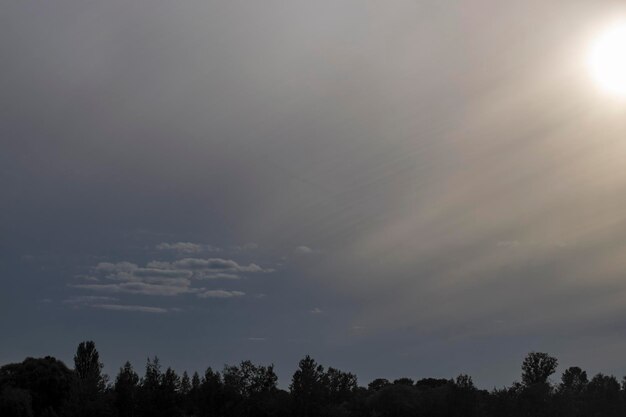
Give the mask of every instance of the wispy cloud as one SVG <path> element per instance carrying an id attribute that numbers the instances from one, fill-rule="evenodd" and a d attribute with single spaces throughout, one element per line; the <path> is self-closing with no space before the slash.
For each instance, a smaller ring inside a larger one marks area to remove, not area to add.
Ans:
<path id="1" fill-rule="evenodd" d="M 173 242 L 175 243 L 162 242 L 156 246 L 156 249 L 164 251 L 172 251 L 180 253 L 189 253 L 212 252 L 217 252 L 221 251 L 221 248 L 210 245 L 194 243 L 190 242 Z"/>
<path id="2" fill-rule="evenodd" d="M 254 250 L 259 248 L 259 245 L 255 243 L 245 243 L 247 244 L 231 246 L 230 249 L 233 251 L 247 251 Z"/>
<path id="3" fill-rule="evenodd" d="M 256 264 L 252 263 L 248 265 L 242 265 L 233 260 L 228 259 L 216 258 L 200 259 L 202 258 L 184 258 L 186 259 L 179 260 L 172 263 L 172 267 L 178 269 L 224 272 L 248 272 L 252 273 L 265 272 L 271 272 L 271 269 L 265 269 Z"/>
<path id="4" fill-rule="evenodd" d="M 173 280 L 167 283 L 151 283 L 135 281 L 109 284 L 76 284 L 71 286 L 77 288 L 98 291 L 116 293 L 123 293 L 147 295 L 169 296 L 173 296 L 190 293 L 194 293 L 204 290 L 201 288 L 191 288 L 189 280 L 182 279 L 177 282 L 172 282 Z"/>
<path id="5" fill-rule="evenodd" d="M 323 313 L 323 310 L 319 309 L 321 308 L 316 307 L 309 311 L 312 314 L 319 314 Z"/>
<path id="6" fill-rule="evenodd" d="M 148 278 L 188 278 L 193 275 L 192 271 L 184 270 L 171 270 L 167 269 L 147 268 L 138 268 L 132 271 L 133 276 L 137 277 Z"/>
<path id="7" fill-rule="evenodd" d="M 201 293 L 198 293 L 198 297 L 203 298 L 228 298 L 241 297 L 245 295 L 245 293 L 240 291 L 213 290 L 209 290 Z"/>
<path id="8" fill-rule="evenodd" d="M 236 274 L 220 273 L 210 273 L 197 272 L 194 276 L 194 278 L 201 279 L 213 279 L 217 280 L 221 279 L 226 280 L 236 280 L 240 279 L 240 276 Z"/>
<path id="9" fill-rule="evenodd" d="M 139 265 L 124 261 L 122 262 L 113 263 L 107 262 L 100 262 L 95 266 L 94 270 L 98 272 L 110 273 L 129 272 L 137 269 Z"/>
<path id="10" fill-rule="evenodd" d="M 92 275 L 83 275 L 83 282 L 70 285 L 75 288 L 103 292 L 136 294 L 152 296 L 176 296 L 184 294 L 196 294 L 204 298 L 229 298 L 241 296 L 245 293 L 238 291 L 213 290 L 193 285 L 196 280 L 235 280 L 240 279 L 240 274 L 265 273 L 273 271 L 253 263 L 243 264 L 231 259 L 215 258 L 185 258 L 172 262 L 156 260 L 147 263 L 144 268 L 135 263 L 126 261 L 114 263 L 108 262 L 102 262 L 93 267 Z"/>
<path id="11" fill-rule="evenodd" d="M 98 302 L 102 303 L 103 302 L 111 302 L 119 300 L 115 297 L 103 296 L 92 296 L 82 295 L 80 296 L 74 296 L 67 299 L 63 300 L 63 303 L 68 304 L 89 304 Z"/>
<path id="12" fill-rule="evenodd" d="M 311 248 L 307 246 L 302 246 L 299 246 L 294 249 L 294 253 L 298 255 L 307 255 L 315 253 L 313 252 L 315 251 Z"/>
<path id="13" fill-rule="evenodd" d="M 89 306 L 93 308 L 102 309 L 116 311 L 121 311 L 138 312 L 158 314 L 167 313 L 168 309 L 158 307 L 154 307 L 137 305 L 131 305 L 109 304 L 94 304 Z"/>
<path id="14" fill-rule="evenodd" d="M 119 299 L 115 297 L 105 296 L 79 295 L 81 296 L 74 296 L 64 300 L 63 303 L 73 306 L 73 308 L 81 308 L 85 307 L 118 311 L 133 311 L 149 313 L 165 313 L 169 311 L 168 309 L 160 307 L 137 305 L 127 305 L 118 303 Z"/>

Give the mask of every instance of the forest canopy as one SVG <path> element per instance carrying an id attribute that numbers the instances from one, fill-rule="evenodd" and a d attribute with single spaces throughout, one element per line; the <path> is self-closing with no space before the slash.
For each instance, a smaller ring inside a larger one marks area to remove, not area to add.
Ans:
<path id="1" fill-rule="evenodd" d="M 590 379 L 585 371 L 575 366 L 567 368 L 557 382 L 553 379 L 558 363 L 556 358 L 542 352 L 530 352 L 521 364 L 521 382 L 514 382 L 509 386 L 489 391 L 476 388 L 470 376 L 463 374 L 451 379 L 424 378 L 416 380 L 406 377 L 391 381 L 383 378 L 374 379 L 365 386 L 360 385 L 355 374 L 319 364 L 308 355 L 299 362 L 287 390 L 280 389 L 273 364 L 261 365 L 244 360 L 237 365 L 226 365 L 220 372 L 208 367 L 202 374 L 184 372 L 180 375 L 170 367 L 164 368 L 158 357 L 147 358 L 142 377 L 129 361 L 125 363 L 112 380 L 102 372 L 103 366 L 94 341 L 84 341 L 77 346 L 73 370 L 54 357 L 30 358 L 0 367 L 0 417 L 207 417 L 211 416 L 230 417 L 381 417 L 448 416 L 452 417 L 553 416 L 626 416 L 626 377 L 620 382 L 613 376 L 598 374 Z"/>

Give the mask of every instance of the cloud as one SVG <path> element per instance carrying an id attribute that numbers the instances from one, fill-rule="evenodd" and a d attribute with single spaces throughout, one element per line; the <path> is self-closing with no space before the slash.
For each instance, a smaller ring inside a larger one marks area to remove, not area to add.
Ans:
<path id="1" fill-rule="evenodd" d="M 319 314 L 323 313 L 323 310 L 322 310 L 317 307 L 316 307 L 309 311 L 312 314 Z"/>
<path id="2" fill-rule="evenodd" d="M 230 248 L 234 251 L 245 251 L 258 249 L 258 244 L 254 243 L 246 243 L 246 244 L 238 246 L 233 246 Z"/>
<path id="3" fill-rule="evenodd" d="M 164 269 L 171 269 L 172 267 L 171 263 L 166 261 L 160 261 L 155 260 L 148 262 L 146 265 L 147 268 Z"/>
<path id="4" fill-rule="evenodd" d="M 97 277 L 92 275 L 79 275 L 81 274 L 77 275 L 76 274 L 75 278 L 84 280 L 85 281 L 93 282 L 97 282 L 101 280 Z"/>
<path id="5" fill-rule="evenodd" d="M 236 280 L 240 279 L 240 276 L 235 274 L 221 273 L 207 273 L 200 271 L 194 275 L 194 278 L 201 279 L 217 279 Z"/>
<path id="6" fill-rule="evenodd" d="M 314 253 L 314 250 L 307 246 L 299 246 L 294 249 L 294 253 L 298 254 L 299 255 L 305 255 Z"/>
<path id="7" fill-rule="evenodd" d="M 114 297 L 102 296 L 88 296 L 82 295 L 84 296 L 74 296 L 67 299 L 63 300 L 63 303 L 68 304 L 90 304 L 96 302 L 108 302 L 117 301 L 118 299 Z"/>
<path id="8" fill-rule="evenodd" d="M 85 284 L 71 285 L 75 288 L 115 293 L 123 293 L 147 295 L 170 296 L 174 296 L 182 294 L 193 293 L 204 290 L 200 288 L 190 288 L 190 280 L 181 279 L 179 280 L 169 280 L 165 282 L 154 283 L 138 281 L 134 281 L 110 284 Z"/>
<path id="9" fill-rule="evenodd" d="M 176 261 L 172 264 L 174 268 L 180 269 L 197 270 L 207 270 L 225 272 L 249 272 L 253 273 L 260 272 L 269 272 L 272 270 L 261 268 L 259 265 L 252 263 L 248 265 L 239 265 L 236 261 L 227 259 L 217 258 L 202 259 L 198 258 L 186 258 L 181 260 Z"/>
<path id="10" fill-rule="evenodd" d="M 248 340 L 251 341 L 266 341 L 267 339 L 263 337 L 249 337 Z"/>
<path id="11" fill-rule="evenodd" d="M 270 272 L 272 269 L 265 269 L 253 263 L 247 265 L 239 263 L 231 259 L 213 258 L 185 258 L 172 262 L 154 260 L 141 267 L 131 262 L 102 262 L 93 267 L 93 274 L 88 276 L 82 283 L 71 285 L 71 287 L 100 292 L 136 294 L 150 296 L 176 296 L 186 294 L 196 294 L 203 298 L 231 298 L 241 296 L 245 293 L 238 291 L 211 290 L 193 285 L 194 280 L 235 280 L 240 279 L 239 273 L 249 273 Z"/>
<path id="12" fill-rule="evenodd" d="M 133 263 L 127 262 L 110 263 L 108 262 L 102 262 L 98 263 L 94 269 L 99 272 L 107 272 L 111 273 L 120 272 L 129 272 L 138 268 L 138 265 Z"/>
<path id="13" fill-rule="evenodd" d="M 201 293 L 198 293 L 198 297 L 203 298 L 229 298 L 240 297 L 245 295 L 245 293 L 240 291 L 213 290 L 209 290 Z"/>
<path id="14" fill-rule="evenodd" d="M 164 313 L 168 312 L 168 309 L 158 307 L 135 305 L 117 304 L 118 298 L 106 296 L 99 296 L 81 295 L 71 297 L 63 301 L 63 303 L 71 305 L 75 308 L 82 307 L 87 307 L 119 311 L 134 311 L 150 313 Z"/>
<path id="15" fill-rule="evenodd" d="M 197 253 L 205 251 L 212 252 L 218 252 L 222 249 L 210 245 L 198 244 L 190 242 L 178 242 L 172 243 L 162 242 L 155 247 L 159 250 L 168 251 L 173 251 L 181 253 Z"/>
<path id="16" fill-rule="evenodd" d="M 106 304 L 94 304 L 89 307 L 108 310 L 119 311 L 123 311 L 140 312 L 158 314 L 167 313 L 168 311 L 167 309 L 159 307 L 155 307 L 135 305 Z"/>
<path id="17" fill-rule="evenodd" d="M 173 278 L 177 278 L 181 277 L 188 278 L 193 274 L 191 271 L 185 270 L 175 270 L 152 268 L 139 268 L 131 272 L 133 276 L 138 277 L 156 277 Z"/>

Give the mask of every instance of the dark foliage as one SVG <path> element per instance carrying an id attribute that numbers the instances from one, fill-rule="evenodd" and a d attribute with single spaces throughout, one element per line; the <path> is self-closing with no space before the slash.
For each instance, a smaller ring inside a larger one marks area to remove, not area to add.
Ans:
<path id="1" fill-rule="evenodd" d="M 307 355 L 300 361 L 287 391 L 279 388 L 273 365 L 256 365 L 249 361 L 226 367 L 220 373 L 208 367 L 202 376 L 195 371 L 191 376 L 185 371 L 180 377 L 172 368 L 163 369 L 157 357 L 147 359 L 143 378 L 139 376 L 128 361 L 121 368 L 112 384 L 102 372 L 102 364 L 94 343 L 89 341 L 79 345 L 74 358 L 74 370 L 68 369 L 62 362 L 50 357 L 25 359 L 22 363 L 7 364 L 0 368 L 0 417 L 9 417 L 237 417 L 540 417 L 545 416 L 566 417 L 609 417 L 626 416 L 626 377 L 619 383 L 615 377 L 599 374 L 589 380 L 586 372 L 576 366 L 564 370 L 559 384 L 554 384 L 549 380 L 556 370 L 557 360 L 545 353 L 531 352 L 523 361 L 521 383 L 515 382 L 509 387 L 488 391 L 476 389 L 470 376 L 462 374 L 453 379 L 418 378 L 398 378 L 392 382 L 381 378 L 373 380 L 366 388 L 358 387 L 356 375 L 331 367 L 325 368 Z"/>
<path id="2" fill-rule="evenodd" d="M 35 417 L 45 415 L 53 416 L 60 415 L 62 409 L 70 398 L 74 380 L 74 373 L 60 361 L 49 356 L 44 358 L 26 358 L 22 363 L 10 364 L 0 367 L 0 390 L 2 394 L 0 401 L 5 407 L 15 407 L 19 404 L 18 409 L 25 409 L 27 414 L 30 408 Z"/>

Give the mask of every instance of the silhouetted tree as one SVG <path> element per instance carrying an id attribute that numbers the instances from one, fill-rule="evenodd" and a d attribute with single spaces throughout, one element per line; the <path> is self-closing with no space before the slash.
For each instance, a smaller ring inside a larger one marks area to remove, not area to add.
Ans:
<path id="1" fill-rule="evenodd" d="M 470 375 L 460 374 L 453 383 L 449 395 L 449 400 L 452 415 L 462 417 L 474 417 L 477 413 L 477 390 Z"/>
<path id="2" fill-rule="evenodd" d="M 308 355 L 299 362 L 298 368 L 294 374 L 290 386 L 290 391 L 294 401 L 295 410 L 298 416 L 309 417 L 317 415 L 324 399 L 324 368 L 316 362 Z"/>
<path id="3" fill-rule="evenodd" d="M 159 391 L 159 398 L 158 402 L 161 414 L 170 417 L 176 417 L 182 413 L 180 391 L 180 378 L 172 368 L 168 367 L 164 373 L 163 373 Z"/>
<path id="4" fill-rule="evenodd" d="M 191 381 L 191 388 L 192 390 L 197 389 L 199 389 L 201 383 L 199 375 L 197 371 L 193 374 Z"/>
<path id="5" fill-rule="evenodd" d="M 115 403 L 118 414 L 121 417 L 133 417 L 136 415 L 137 401 L 137 393 L 139 381 L 139 377 L 133 368 L 130 362 L 126 362 L 117 375 L 114 387 L 115 397 Z"/>
<path id="6" fill-rule="evenodd" d="M 191 380 L 187 372 L 188 371 L 184 371 L 182 376 L 180 380 L 180 387 L 179 392 L 181 405 L 184 415 L 193 415 L 192 403 L 191 398 L 191 392 L 192 388 L 191 384 Z"/>
<path id="7" fill-rule="evenodd" d="M 105 385 L 105 380 L 101 372 L 104 365 L 100 361 L 98 352 L 93 341 L 86 341 L 79 344 L 74 358 L 75 370 L 82 385 L 90 394 L 104 391 Z"/>
<path id="8" fill-rule="evenodd" d="M 186 413 L 191 416 L 197 416 L 201 415 L 200 397 L 201 393 L 201 381 L 198 372 L 194 372 L 191 379 L 191 383 L 190 390 L 187 396 Z"/>
<path id="9" fill-rule="evenodd" d="M 228 399 L 229 409 L 234 410 L 236 414 L 245 415 L 256 415 L 263 414 L 266 402 L 277 389 L 277 377 L 273 369 L 273 365 L 266 366 L 256 365 L 249 361 L 242 361 L 239 366 L 225 366 L 223 373 L 223 380 L 226 396 Z"/>
<path id="10" fill-rule="evenodd" d="M 432 389 L 440 387 L 445 386 L 452 382 L 452 381 L 445 379 L 428 378 L 424 378 L 417 381 L 414 385 L 419 389 Z"/>
<path id="11" fill-rule="evenodd" d="M 349 400 L 357 388 L 357 376 L 351 373 L 341 371 L 332 367 L 329 367 L 323 377 L 323 383 L 326 387 L 327 397 L 328 401 L 335 404 L 344 402 Z"/>
<path id="12" fill-rule="evenodd" d="M 61 415 L 70 397 L 70 391 L 75 379 L 75 374 L 66 367 L 64 363 L 52 357 L 48 356 L 44 358 L 26 358 L 23 362 L 5 365 L 0 368 L 0 391 L 8 387 L 25 391 L 30 393 L 32 409 L 34 416 L 39 417 L 45 413 L 49 415 Z M 7 402 L 28 402 L 23 394 L 14 391 L 8 393 Z M 21 395 L 21 399 L 14 397 Z M 24 403 L 25 408 L 29 407 Z"/>
<path id="13" fill-rule="evenodd" d="M 18 388 L 14 388 L 10 386 L 5 386 L 0 392 L 0 416 L 23 417 L 33 417 L 32 401 L 30 393 L 28 390 Z"/>
<path id="14" fill-rule="evenodd" d="M 74 371 L 69 370 L 62 362 L 50 357 L 39 359 L 28 358 L 21 363 L 0 366 L 0 417 L 191 417 L 549 417 L 611 417 L 626 416 L 626 377 L 622 388 L 615 377 L 598 374 L 588 381 L 586 372 L 575 366 L 564 371 L 558 386 L 552 386 L 549 379 L 556 367 L 557 359 L 543 353 L 531 352 L 522 363 L 522 382 L 491 391 L 477 389 L 469 375 L 461 374 L 455 379 L 423 378 L 414 383 L 410 378 L 400 378 L 391 383 L 385 379 L 375 379 L 366 388 L 358 387 L 356 375 L 330 367 L 326 369 L 307 356 L 301 360 L 292 378 L 289 392 L 279 389 L 273 366 L 263 366 L 244 361 L 235 366 L 225 366 L 223 375 L 208 368 L 201 379 L 196 371 L 190 378 L 186 371 L 181 377 L 169 366 L 163 373 L 159 358 L 147 359 L 145 376 L 141 380 L 128 361 L 120 369 L 112 387 L 107 387 L 98 353 L 93 342 L 82 342 L 76 350 Z"/>
<path id="15" fill-rule="evenodd" d="M 570 367 L 564 371 L 555 397 L 556 405 L 556 414 L 561 416 L 574 417 L 585 415 L 583 394 L 588 384 L 587 373 L 578 367 Z"/>
<path id="16" fill-rule="evenodd" d="M 187 371 L 184 371 L 182 376 L 180 380 L 180 393 L 183 395 L 187 395 L 191 390 L 191 381 L 188 375 Z"/>
<path id="17" fill-rule="evenodd" d="M 421 403 L 418 391 L 414 386 L 402 383 L 397 384 L 390 384 L 385 386 L 381 389 L 373 392 L 371 396 L 367 399 L 366 408 L 370 413 L 371 416 L 390 417 L 411 417 L 419 415 Z"/>
<path id="18" fill-rule="evenodd" d="M 239 394 L 246 398 L 248 398 L 255 394 L 275 390 L 277 383 L 277 377 L 273 369 L 273 365 L 265 366 L 259 366 L 255 365 L 250 361 L 242 361 L 239 366 L 225 366 L 223 373 L 223 377 L 224 385 L 235 390 Z"/>
<path id="19" fill-rule="evenodd" d="M 548 355 L 547 353 L 537 352 L 530 352 L 524 360 L 522 366 L 522 382 L 527 386 L 539 383 L 546 383 L 550 375 L 554 373 L 558 364 L 557 359 Z"/>
<path id="20" fill-rule="evenodd" d="M 525 414 L 535 416 L 547 416 L 552 414 L 550 398 L 552 388 L 548 382 L 548 378 L 554 373 L 558 364 L 557 359 L 545 353 L 539 352 L 530 352 L 524 360 L 522 366 L 522 379 L 524 387 L 520 393 L 518 405 L 519 409 Z"/>
<path id="21" fill-rule="evenodd" d="M 405 377 L 401 377 L 403 378 L 394 379 L 393 384 L 400 385 L 414 386 L 414 382 L 413 379 Z"/>
<path id="22" fill-rule="evenodd" d="M 225 407 L 226 399 L 220 373 L 213 371 L 209 366 L 206 370 L 195 399 L 195 408 L 199 410 L 201 416 L 212 416 L 221 414 L 220 410 L 221 410 Z M 195 378 L 192 378 L 192 385 L 193 387 Z"/>
<path id="23" fill-rule="evenodd" d="M 323 393 L 325 400 L 324 414 L 331 416 L 343 416 L 349 414 L 350 405 L 349 403 L 357 389 L 357 376 L 351 373 L 341 371 L 330 366 L 322 376 L 322 383 L 325 389 Z"/>
<path id="24" fill-rule="evenodd" d="M 148 357 L 146 364 L 146 368 L 144 376 L 141 381 L 138 398 L 139 406 L 139 414 L 146 417 L 151 417 L 164 415 L 160 405 L 160 392 L 162 376 L 161 367 L 159 359 L 155 356 L 152 360 Z"/>
<path id="25" fill-rule="evenodd" d="M 578 367 L 571 367 L 566 369 L 562 375 L 561 382 L 559 386 L 559 391 L 574 394 L 580 394 L 586 387 L 589 382 L 585 371 Z"/>
<path id="26" fill-rule="evenodd" d="M 390 384 L 389 380 L 384 378 L 377 378 L 368 384 L 368 390 L 374 391 L 378 391 L 386 386 Z"/>
<path id="27" fill-rule="evenodd" d="M 523 416 L 518 406 L 519 402 L 519 398 L 522 391 L 522 385 L 518 383 L 514 383 L 512 386 L 500 389 L 494 389 L 488 397 L 483 411 L 485 416 L 492 417 L 501 417 L 505 416 L 510 417 Z"/>
<path id="28" fill-rule="evenodd" d="M 103 416 L 110 414 L 107 408 L 108 404 L 104 402 L 104 393 L 106 385 L 106 377 L 102 375 L 102 371 L 103 365 L 100 361 L 99 354 L 93 341 L 87 341 L 79 343 L 74 358 L 75 372 L 77 376 L 77 380 L 72 389 L 72 407 L 67 409 L 67 413 L 77 417 L 90 417 Z"/>
<path id="29" fill-rule="evenodd" d="M 587 415 L 591 416 L 606 417 L 615 416 L 619 415 L 620 407 L 620 386 L 617 380 L 614 376 L 607 376 L 600 373 L 593 377 L 587 386 L 588 403 L 589 409 Z"/>
<path id="30" fill-rule="evenodd" d="M 142 387 L 149 391 L 158 391 L 161 381 L 161 367 L 160 363 L 159 358 L 155 356 L 152 360 L 149 358 L 147 359 L 145 375 L 142 381 Z"/>

